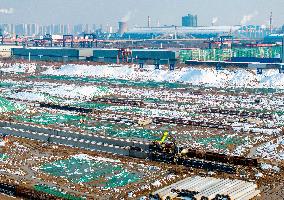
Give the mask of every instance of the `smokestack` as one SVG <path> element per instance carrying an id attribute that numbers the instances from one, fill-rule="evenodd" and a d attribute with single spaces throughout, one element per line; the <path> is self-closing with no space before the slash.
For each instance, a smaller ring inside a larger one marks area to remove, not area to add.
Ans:
<path id="1" fill-rule="evenodd" d="M 123 35 L 126 31 L 127 33 L 127 28 L 128 30 L 127 26 L 127 22 L 119 22 L 119 25 L 118 34 Z"/>
<path id="2" fill-rule="evenodd" d="M 282 49 L 281 62 L 284 63 L 284 34 L 282 37 Z"/>
<path id="3" fill-rule="evenodd" d="M 149 15 L 148 17 L 148 28 L 152 27 L 151 26 L 151 19 Z"/>
<path id="4" fill-rule="evenodd" d="M 272 19 L 273 15 L 272 17 L 272 11 L 270 14 L 270 35 L 272 32 Z"/>

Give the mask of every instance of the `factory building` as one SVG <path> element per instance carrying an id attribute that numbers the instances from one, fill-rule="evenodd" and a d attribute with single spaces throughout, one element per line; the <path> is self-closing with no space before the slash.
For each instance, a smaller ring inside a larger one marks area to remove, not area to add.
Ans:
<path id="1" fill-rule="evenodd" d="M 267 35 L 265 38 L 264 36 L 264 42 L 267 43 L 282 43 L 282 40 L 284 36 L 284 34 L 269 34 L 271 35 Z"/>
<path id="2" fill-rule="evenodd" d="M 94 49 L 93 54 L 93 61 L 97 62 L 114 63 L 123 63 L 121 62 L 135 63 L 139 64 L 143 67 L 144 64 L 153 64 L 157 65 L 164 64 L 174 65 L 177 61 L 178 57 L 178 52 L 170 50 L 160 49 L 135 49 L 131 50 L 127 49 Z"/>
<path id="3" fill-rule="evenodd" d="M 87 60 L 92 57 L 93 53 L 92 49 L 61 48 L 39 48 L 32 47 L 30 48 L 20 48 L 22 49 L 14 48 L 12 50 L 12 56 L 17 59 L 22 59 L 38 61 L 54 61 L 65 62 L 72 61 Z"/>
<path id="4" fill-rule="evenodd" d="M 122 57 L 120 52 L 119 54 L 119 49 L 94 49 L 93 52 L 93 61 L 97 62 L 114 63 L 122 62 Z"/>
<path id="5" fill-rule="evenodd" d="M 156 64 L 167 64 L 176 63 L 178 56 L 178 52 L 169 50 L 159 49 L 135 49 L 133 50 L 132 51 L 132 58 L 138 63 L 146 63 L 148 62 Z"/>
<path id="6" fill-rule="evenodd" d="M 238 31 L 236 36 L 239 38 L 259 39 L 262 39 L 267 36 L 271 34 L 271 30 L 268 28 L 257 25 L 243 25 Z M 272 30 L 272 32 L 275 32 L 275 30 Z"/>
<path id="7" fill-rule="evenodd" d="M 198 25 L 197 19 L 197 15 L 193 15 L 189 14 L 187 16 L 183 16 L 182 19 L 182 26 L 185 27 L 197 27 Z"/>

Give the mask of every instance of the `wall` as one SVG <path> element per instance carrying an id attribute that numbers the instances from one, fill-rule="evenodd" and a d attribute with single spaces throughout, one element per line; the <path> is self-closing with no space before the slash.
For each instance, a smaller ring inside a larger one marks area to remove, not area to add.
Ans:
<path id="1" fill-rule="evenodd" d="M 14 58 L 21 59 L 29 59 L 29 52 L 31 60 L 35 60 L 35 61 L 39 60 L 44 61 L 78 61 L 79 59 L 79 50 L 77 49 L 57 48 L 27 48 L 17 49 L 13 48 L 12 50 L 13 56 Z"/>

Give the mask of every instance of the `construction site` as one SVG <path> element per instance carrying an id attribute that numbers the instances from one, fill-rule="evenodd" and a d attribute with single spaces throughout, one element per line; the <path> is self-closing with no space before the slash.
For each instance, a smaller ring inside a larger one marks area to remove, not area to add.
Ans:
<path id="1" fill-rule="evenodd" d="M 263 69 L 263 74 L 258 74 L 254 69 L 230 68 L 219 70 L 208 67 L 190 67 L 178 64 L 174 70 L 169 70 L 169 66 L 161 64 L 158 69 L 156 65 L 125 64 L 71 63 L 12 61 L 2 61 L 0 71 L 0 113 L 1 155 L 0 192 L 12 197 L 34 199 L 204 199 L 281 199 L 283 195 L 283 162 L 284 156 L 283 139 L 283 104 L 284 76 L 276 69 Z"/>

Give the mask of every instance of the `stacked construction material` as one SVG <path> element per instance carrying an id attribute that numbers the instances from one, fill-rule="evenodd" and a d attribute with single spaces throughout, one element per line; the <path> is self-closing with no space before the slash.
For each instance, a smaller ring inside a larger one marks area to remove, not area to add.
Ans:
<path id="1" fill-rule="evenodd" d="M 230 199 L 248 200 L 258 195 L 261 191 L 257 190 L 257 186 L 255 183 L 238 180 L 224 179 L 220 179 L 209 177 L 205 177 L 196 176 L 190 177 L 185 179 L 166 187 L 159 190 L 153 193 L 152 196 L 154 199 L 159 197 L 161 199 L 171 199 L 175 198 L 179 196 L 187 197 L 197 199 L 212 199 L 216 197 L 222 197 Z"/>

